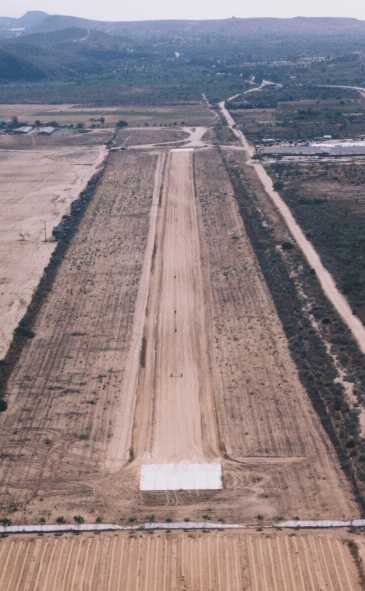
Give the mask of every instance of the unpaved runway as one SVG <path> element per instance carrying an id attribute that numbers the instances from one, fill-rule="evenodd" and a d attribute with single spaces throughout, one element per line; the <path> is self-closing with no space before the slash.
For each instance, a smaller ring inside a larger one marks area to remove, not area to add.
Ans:
<path id="1" fill-rule="evenodd" d="M 208 349 L 205 326 L 205 309 L 201 268 L 199 236 L 193 179 L 192 151 L 172 151 L 169 155 L 163 195 L 159 214 L 152 272 L 141 363 L 138 396 L 138 412 L 135 425 L 134 444 L 138 455 L 146 461 L 165 463 L 201 461 L 217 456 L 216 425 L 212 401 L 213 388 L 210 377 Z"/>
<path id="2" fill-rule="evenodd" d="M 264 187 L 266 192 L 280 212 L 286 223 L 288 228 L 307 260 L 309 264 L 315 271 L 324 292 L 341 317 L 352 333 L 361 351 L 365 354 L 365 327 L 357 316 L 353 314 L 350 306 L 347 300 L 338 289 L 332 276 L 324 266 L 318 254 L 311 243 L 306 237 L 286 204 L 277 191 L 274 190 L 271 178 L 261 164 L 256 161 L 251 163 Z M 220 105 L 221 110 L 229 126 L 240 141 L 244 147 L 248 157 L 252 158 L 254 154 L 254 148 L 250 145 L 242 132 L 236 128 L 234 120 L 226 108 L 224 101 Z"/>

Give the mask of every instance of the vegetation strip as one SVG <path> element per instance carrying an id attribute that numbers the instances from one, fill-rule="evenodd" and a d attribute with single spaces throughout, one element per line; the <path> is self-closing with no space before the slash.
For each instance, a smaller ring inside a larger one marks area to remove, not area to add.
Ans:
<path id="1" fill-rule="evenodd" d="M 92 176 L 87 185 L 76 200 L 71 203 L 70 210 L 70 215 L 63 216 L 62 220 L 53 230 L 54 237 L 57 241 L 57 245 L 51 256 L 48 264 L 44 269 L 43 274 L 30 302 L 26 312 L 15 330 L 11 344 L 4 359 L 0 361 L 0 412 L 7 410 L 7 402 L 5 398 L 7 383 L 23 349 L 29 340 L 35 336 L 33 329 L 36 319 L 41 307 L 51 290 L 61 263 L 69 247 L 73 236 L 76 232 L 85 211 L 94 194 L 96 188 L 104 173 L 108 158 L 108 154 L 99 170 Z"/>
<path id="2" fill-rule="evenodd" d="M 242 524 L 226 524 L 210 522 L 184 522 L 150 522 L 134 525 L 120 525 L 107 523 L 87 524 L 53 524 L 31 525 L 10 525 L 8 526 L 0 525 L 0 535 L 29 534 L 73 533 L 108 532 L 116 531 L 125 532 L 172 530 L 211 530 L 248 529 L 257 528 L 257 524 L 252 523 Z M 268 529 L 320 529 L 349 528 L 361 529 L 365 528 L 365 519 L 356 519 L 352 520 L 296 520 L 272 523 L 270 524 L 262 524 L 259 526 Z"/>

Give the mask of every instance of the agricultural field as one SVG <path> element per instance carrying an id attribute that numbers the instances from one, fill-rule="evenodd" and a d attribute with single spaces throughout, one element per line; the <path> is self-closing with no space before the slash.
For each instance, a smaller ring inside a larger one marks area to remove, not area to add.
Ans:
<path id="1" fill-rule="evenodd" d="M 154 590 L 169 591 L 173 589 L 180 591 L 189 589 L 223 591 L 266 591 L 287 589 L 291 591 L 359 591 L 363 589 L 364 575 L 360 561 L 355 558 L 364 544 L 358 536 L 335 534 L 284 534 L 243 532 L 239 533 L 157 533 L 153 535 L 103 534 L 95 535 L 31 538 L 0 539 L 0 557 L 2 564 L 0 579 L 1 588 L 7 591 L 77 591 L 82 589 L 124 591 Z"/>
<path id="2" fill-rule="evenodd" d="M 55 243 L 51 241 L 52 229 L 69 210 L 71 202 L 77 198 L 106 155 L 106 149 L 100 146 L 66 148 L 61 145 L 45 150 L 0 150 L 0 205 L 2 213 L 0 224 L 0 314 L 2 319 L 0 329 L 0 360 L 5 356 L 15 328 L 29 305 L 33 291 L 37 285 L 55 247 Z"/>
<path id="3" fill-rule="evenodd" d="M 127 106 L 121 108 L 111 107 L 87 107 L 79 105 L 48 105 L 38 104 L 32 105 L 20 104 L 8 105 L 0 104 L 0 120 L 8 120 L 16 116 L 20 121 L 32 123 L 37 120 L 43 123 L 56 121 L 60 124 L 75 124 L 82 123 L 87 127 L 103 118 L 102 126 L 114 127 L 118 120 L 124 120 L 131 126 L 179 126 L 183 125 L 194 126 L 211 124 L 215 116 L 208 110 L 203 102 L 198 102 L 189 104 L 179 104 L 175 106 L 151 107 L 145 106 L 141 107 Z"/>

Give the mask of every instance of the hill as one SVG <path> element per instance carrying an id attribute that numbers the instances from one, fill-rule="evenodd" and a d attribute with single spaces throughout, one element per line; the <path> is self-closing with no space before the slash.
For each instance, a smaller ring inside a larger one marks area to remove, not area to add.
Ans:
<path id="1" fill-rule="evenodd" d="M 290 64 L 292 76 L 308 77 L 308 68 L 303 66 L 298 72 L 296 68 L 300 60 L 350 59 L 356 61 L 343 77 L 344 68 L 333 64 L 322 65 L 321 81 L 335 83 L 362 83 L 363 61 L 362 56 L 365 52 L 365 21 L 347 18 L 310 18 L 276 19 L 270 18 L 174 21 L 106 22 L 32 11 L 18 19 L 0 18 L 0 82 L 36 82 L 40 80 L 62 83 L 64 93 L 66 84 L 77 84 L 79 89 L 102 84 L 118 87 L 115 96 L 131 92 L 139 98 L 148 93 L 148 101 L 162 100 L 162 96 L 196 100 L 204 91 L 212 98 L 234 94 L 241 86 L 242 80 L 254 74 L 258 80 L 267 77 L 281 83 L 283 76 L 290 74 L 277 69 L 283 62 Z M 88 94 L 83 90 L 77 93 L 67 92 L 68 100 L 85 100 L 78 95 Z M 33 87 L 26 95 L 38 101 L 43 93 Z M 2 100 L 15 100 L 15 95 L 7 89 Z M 57 100 L 57 93 L 52 92 L 48 99 Z"/>

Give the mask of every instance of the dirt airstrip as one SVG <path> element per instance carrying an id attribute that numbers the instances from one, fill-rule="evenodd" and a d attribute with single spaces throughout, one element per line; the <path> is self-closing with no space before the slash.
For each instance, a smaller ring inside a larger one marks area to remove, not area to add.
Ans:
<path id="1" fill-rule="evenodd" d="M 34 322 L 34 336 L 24 347 L 7 384 L 8 411 L 0 414 L 0 514 L 16 523 L 69 522 L 75 519 L 127 524 L 149 521 L 215 521 L 245 524 L 245 528 L 229 531 L 112 533 L 33 537 L 18 536 L 0 540 L 0 588 L 6 591 L 76 591 L 80 590 L 175 591 L 359 591 L 364 582 L 363 563 L 365 554 L 362 536 L 344 532 L 281 532 L 269 526 L 278 518 L 325 519 L 355 518 L 360 514 L 351 488 L 299 376 L 289 350 L 288 341 L 237 206 L 233 188 L 219 150 L 203 142 L 204 127 L 189 130 L 189 150 L 149 144 L 111 153 L 103 176 L 60 263 L 54 282 Z M 144 491 L 139 489 L 141 464 L 182 462 L 219 463 L 223 468 L 223 490 Z M 45 187 L 31 176 L 32 163 L 48 171 L 50 151 L 40 150 L 41 156 L 13 153 L 6 158 L 30 158 L 24 174 L 34 182 L 34 193 L 11 198 L 25 217 L 7 223 L 19 234 L 22 223 L 36 234 L 19 242 L 20 246 L 36 243 L 41 249 L 41 229 L 35 223 L 45 211 L 51 226 L 71 193 L 36 207 Z M 100 150 L 89 146 L 86 153 L 63 146 L 64 160 L 54 157 L 55 195 L 59 189 L 58 173 L 78 187 Z M 30 257 L 18 263 L 21 280 L 31 268 Z M 5 195 L 10 196 L 15 175 L 11 167 Z M 78 173 L 61 168 L 72 160 Z M 239 158 L 239 146 L 225 147 Z M 137 143 L 149 134 L 138 131 Z"/>
<path id="2" fill-rule="evenodd" d="M 135 430 L 134 437 L 137 455 L 157 463 L 172 463 L 180 461 L 199 461 L 218 456 L 216 425 L 212 395 L 214 388 L 211 379 L 205 316 L 205 308 L 196 205 L 193 180 L 192 151 L 173 151 L 169 155 L 165 180 L 165 190 L 162 196 L 161 211 L 156 237 L 153 270 L 150 279 L 150 293 L 144 338 L 146 346 L 143 375 L 139 381 L 137 417 L 138 426 Z"/>
<path id="3" fill-rule="evenodd" d="M 236 207 L 232 187 L 217 149 L 197 151 L 129 151 L 112 153 L 105 174 L 60 267 L 56 280 L 34 326 L 35 336 L 25 348 L 8 384 L 8 411 L 0 416 L 0 501 L 3 514 L 12 511 L 14 519 L 31 522 L 42 516 L 47 520 L 81 514 L 90 519 L 100 515 L 109 520 L 126 520 L 153 512 L 160 518 L 201 518 L 204 514 L 237 522 L 254 521 L 259 514 L 269 520 L 276 517 L 347 518 L 359 514 L 349 486 L 290 357 L 286 338 Z M 147 461 L 164 462 L 191 460 L 223 462 L 224 489 L 219 491 L 139 493 L 140 464 Z"/>

